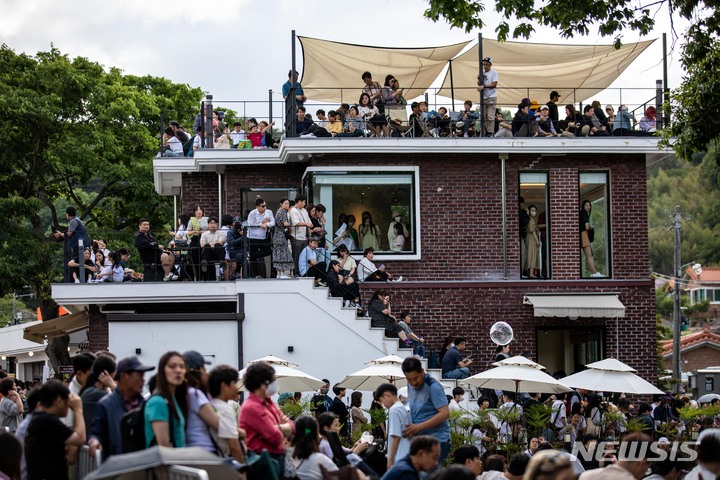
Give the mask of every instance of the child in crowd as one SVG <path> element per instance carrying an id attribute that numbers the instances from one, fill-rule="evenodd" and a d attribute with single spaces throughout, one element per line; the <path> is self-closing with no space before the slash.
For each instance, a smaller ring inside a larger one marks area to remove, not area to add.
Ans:
<path id="1" fill-rule="evenodd" d="M 230 137 L 232 141 L 233 146 L 237 146 L 238 143 L 242 140 L 246 140 L 246 133 L 243 127 L 241 122 L 233 122 L 233 129 L 230 133 Z"/>
<path id="2" fill-rule="evenodd" d="M 250 133 L 247 135 L 249 140 L 250 140 L 253 148 L 259 148 L 263 147 L 263 138 L 270 126 L 274 125 L 274 122 L 268 126 L 267 122 L 260 122 L 260 124 L 254 124 L 251 128 Z"/>

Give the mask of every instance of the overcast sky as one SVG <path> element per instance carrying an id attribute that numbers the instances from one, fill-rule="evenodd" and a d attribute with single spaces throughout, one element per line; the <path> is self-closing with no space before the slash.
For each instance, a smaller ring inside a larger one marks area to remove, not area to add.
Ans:
<path id="1" fill-rule="evenodd" d="M 426 2 L 419 0 L 365 0 L 361 2 L 326 0 L 286 0 L 210 2 L 134 0 L 115 1 L 97 0 L 44 1 L 36 0 L 0 0 L 0 41 L 16 51 L 31 54 L 49 49 L 52 44 L 68 56 L 84 56 L 108 67 L 116 66 L 131 74 L 160 76 L 198 87 L 222 100 L 266 100 L 270 89 L 279 92 L 287 77 L 291 59 L 291 32 L 293 28 L 300 35 L 344 42 L 396 47 L 448 45 L 478 37 L 423 18 Z M 646 50 L 612 87 L 653 87 L 655 80 L 662 78 L 662 44 L 658 40 Z M 683 74 L 679 62 L 679 48 L 675 47 L 670 64 L 670 87 L 677 86 Z M 530 40 L 534 42 L 569 43 L 551 30 L 543 29 Z M 669 32 L 665 11 L 657 13 L 658 28 L 647 38 L 660 38 L 663 32 Z M 572 39 L 571 44 L 609 44 L 613 39 L 591 36 Z M 489 25 L 482 34 L 493 39 L 498 16 L 486 15 Z M 642 38 L 630 32 L 623 40 L 634 43 Z M 300 47 L 298 43 L 298 63 L 301 67 Z"/>

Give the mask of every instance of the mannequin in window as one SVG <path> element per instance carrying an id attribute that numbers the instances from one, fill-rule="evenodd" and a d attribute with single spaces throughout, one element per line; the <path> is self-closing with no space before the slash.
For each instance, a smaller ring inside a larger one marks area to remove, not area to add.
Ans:
<path id="1" fill-rule="evenodd" d="M 537 209 L 535 205 L 530 205 L 528 209 L 529 218 L 527 226 L 527 233 L 525 237 L 525 244 L 526 256 L 524 269 L 527 276 L 531 278 L 535 278 L 539 276 L 539 252 L 540 238 L 537 223 Z"/>
<path id="2" fill-rule="evenodd" d="M 583 200 L 580 212 L 580 230 L 581 250 L 585 255 L 585 259 L 586 265 L 591 277 L 602 277 L 603 275 L 597 271 L 593 261 L 592 242 L 594 238 L 594 230 L 591 221 L 592 205 L 589 200 Z"/>

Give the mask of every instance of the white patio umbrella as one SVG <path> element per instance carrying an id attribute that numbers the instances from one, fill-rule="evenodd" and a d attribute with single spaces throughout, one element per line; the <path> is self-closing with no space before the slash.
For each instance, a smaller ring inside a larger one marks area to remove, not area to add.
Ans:
<path id="1" fill-rule="evenodd" d="M 625 393 L 630 394 L 664 394 L 664 392 L 635 374 L 636 370 L 629 366 L 613 358 L 609 358 L 604 360 L 586 365 L 587 369 L 563 378 L 562 382 L 566 385 L 576 388 L 580 388 L 593 391 Z"/>
<path id="2" fill-rule="evenodd" d="M 389 355 L 369 361 L 365 364 L 369 366 L 350 374 L 338 384 L 352 390 L 374 391 L 378 386 L 384 383 L 391 383 L 399 388 L 407 385 L 406 379 L 401 367 L 404 360 L 405 359 L 396 355 Z"/>
<path id="3" fill-rule="evenodd" d="M 405 359 L 396 355 L 388 355 L 371 361 L 366 363 L 366 365 L 394 364 L 401 365 Z"/>
<path id="4" fill-rule="evenodd" d="M 714 400 L 720 400 L 720 395 L 712 393 L 708 394 L 705 394 L 701 396 L 697 399 L 697 403 L 701 404 L 706 403 L 710 403 Z"/>
<path id="5" fill-rule="evenodd" d="M 534 368 L 540 370 L 545 370 L 545 367 L 523 356 L 517 355 L 519 356 L 510 357 L 491 364 L 497 366 L 514 365 L 521 366 L 526 366 Z"/>
<path id="6" fill-rule="evenodd" d="M 518 392 L 561 393 L 572 390 L 553 377 L 540 370 L 542 366 L 522 356 L 517 356 L 497 362 L 498 366 L 458 382 L 480 388 L 484 388 Z"/>
<path id="7" fill-rule="evenodd" d="M 339 385 L 346 388 L 354 390 L 373 391 L 380 385 L 384 383 L 393 383 L 397 388 L 408 385 L 400 364 L 386 363 L 384 364 L 372 364 L 356 372 L 350 374 L 340 381 Z"/>
<path id="8" fill-rule="evenodd" d="M 315 391 L 325 384 L 323 381 L 312 376 L 298 369 L 296 365 L 286 360 L 271 355 L 251 361 L 246 364 L 244 369 L 239 372 L 241 382 L 248 367 L 254 363 L 261 362 L 269 363 L 274 369 L 280 392 L 300 392 Z M 245 390 L 244 383 L 240 389 Z"/>

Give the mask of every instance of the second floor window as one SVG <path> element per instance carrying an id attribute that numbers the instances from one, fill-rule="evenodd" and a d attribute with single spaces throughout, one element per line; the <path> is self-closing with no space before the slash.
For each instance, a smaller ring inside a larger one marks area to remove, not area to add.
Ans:
<path id="1" fill-rule="evenodd" d="M 521 267 L 522 277 L 530 279 L 541 278 L 550 278 L 551 273 L 550 266 L 550 244 L 549 225 L 548 176 L 547 172 L 521 172 L 519 189 L 520 197 L 519 226 L 518 230 L 521 255 Z"/>

